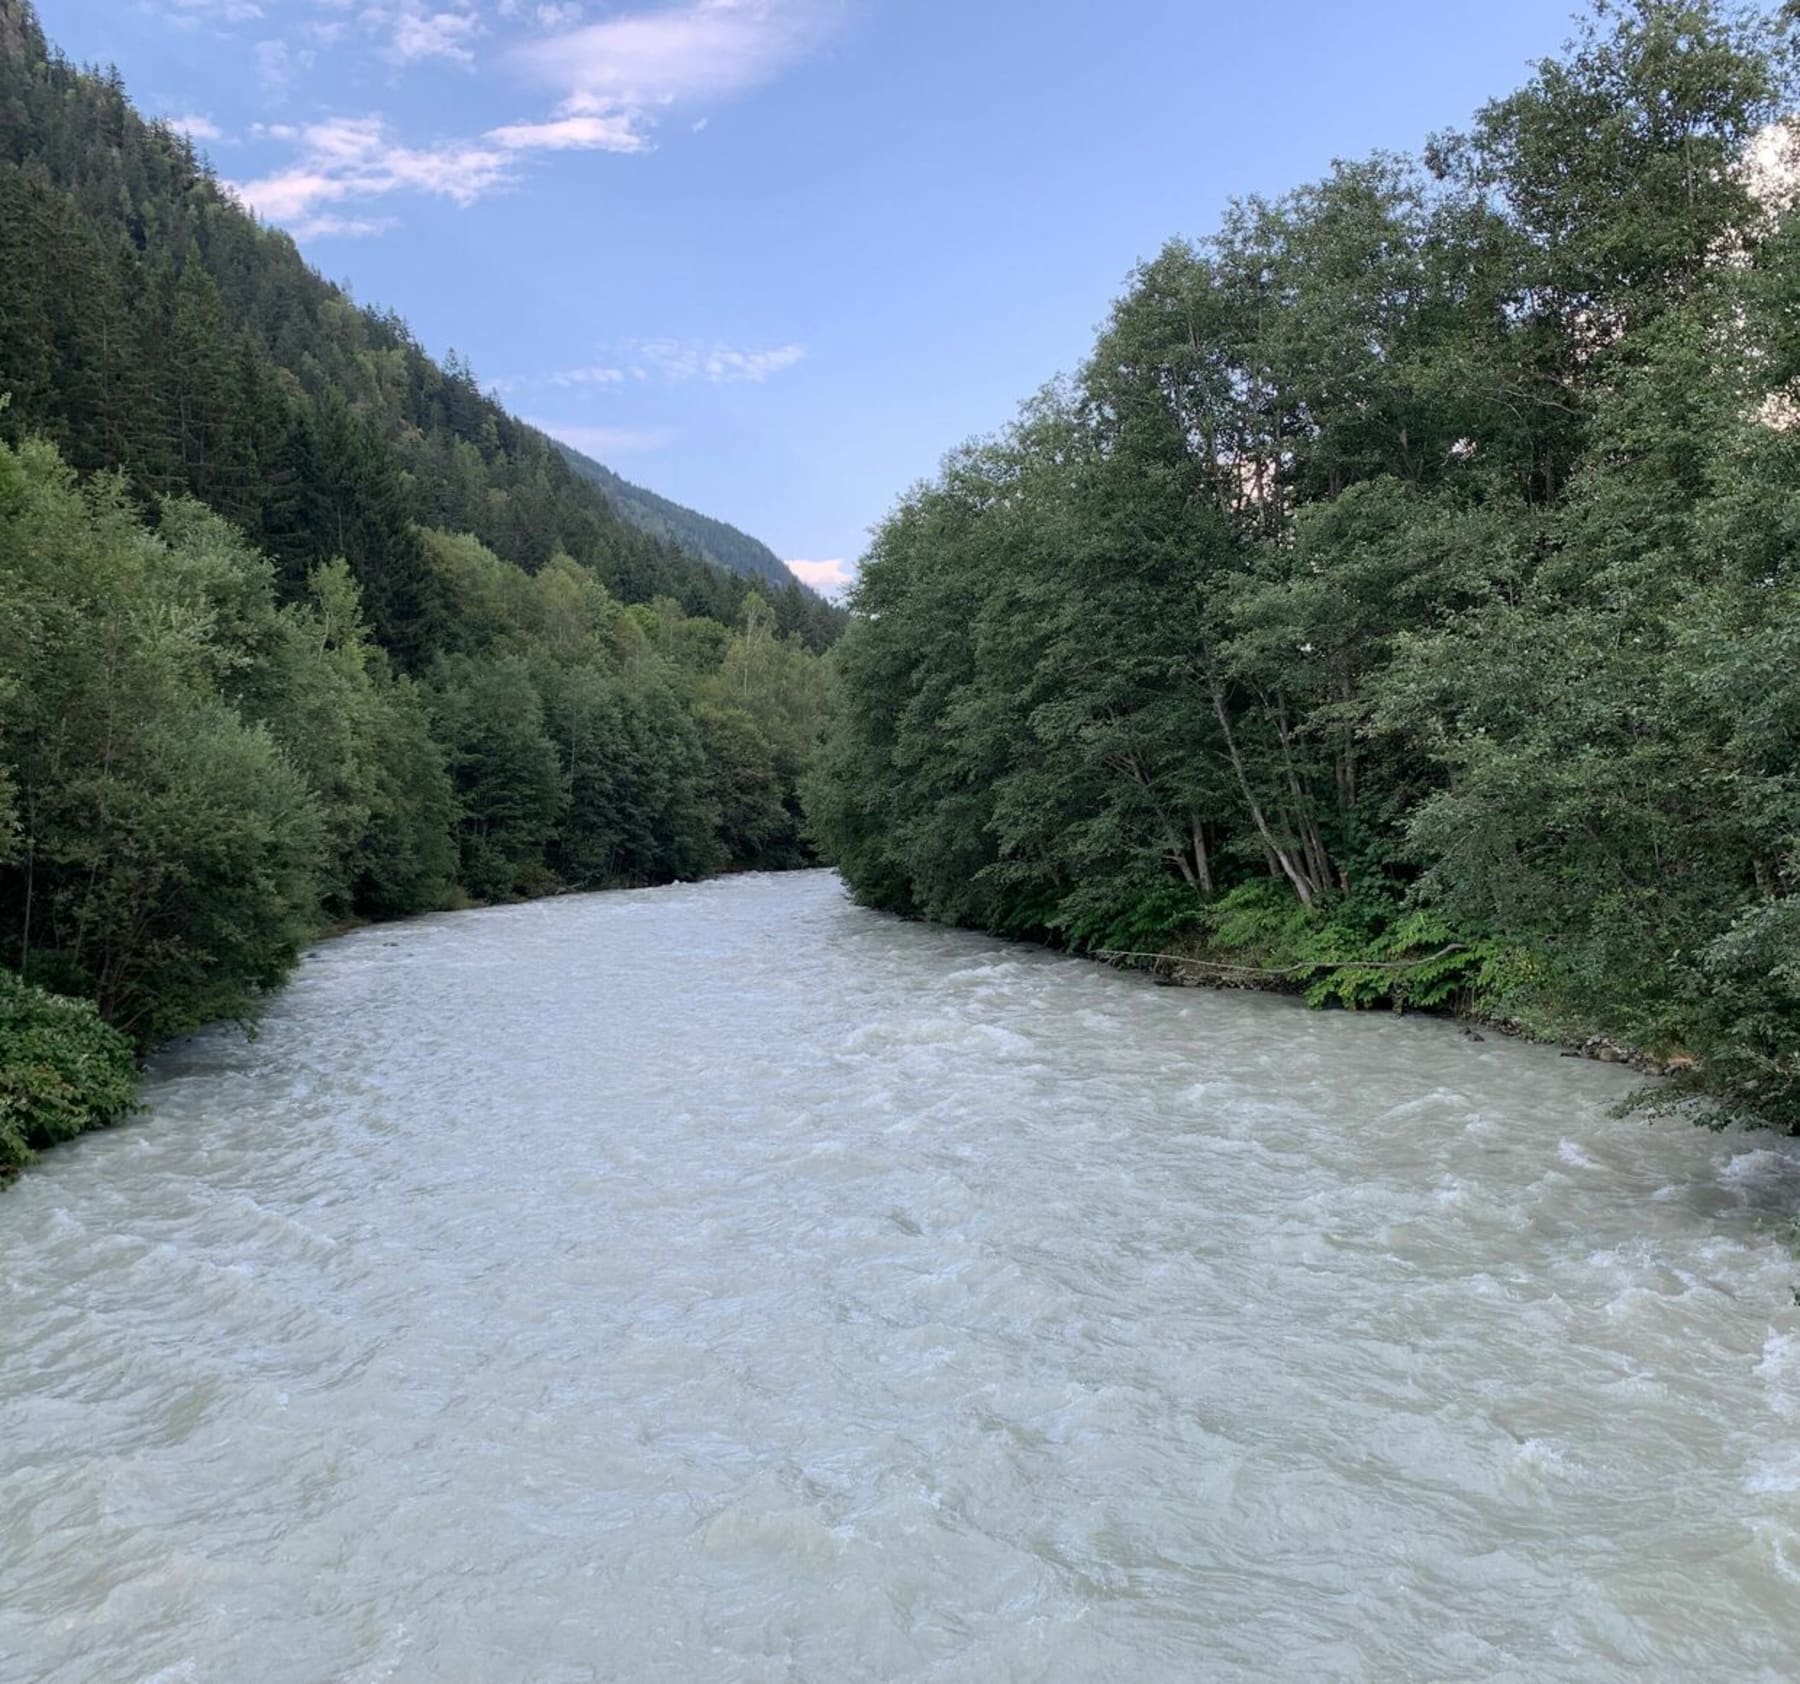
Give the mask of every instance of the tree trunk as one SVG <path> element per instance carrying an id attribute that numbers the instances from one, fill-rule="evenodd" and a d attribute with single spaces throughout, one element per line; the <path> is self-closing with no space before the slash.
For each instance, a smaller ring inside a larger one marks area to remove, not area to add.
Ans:
<path id="1" fill-rule="evenodd" d="M 1214 680 L 1210 686 L 1214 709 L 1223 733 L 1229 758 L 1252 821 L 1262 843 L 1281 870 L 1303 905 L 1310 907 L 1315 899 L 1315 889 L 1306 872 L 1301 869 L 1274 837 L 1259 803 L 1252 792 L 1219 687 Z"/>
<path id="2" fill-rule="evenodd" d="M 1195 874 L 1202 894 L 1210 898 L 1215 890 L 1210 864 L 1210 859 L 1201 822 L 1197 815 L 1190 814 L 1190 830 L 1192 839 Z"/>

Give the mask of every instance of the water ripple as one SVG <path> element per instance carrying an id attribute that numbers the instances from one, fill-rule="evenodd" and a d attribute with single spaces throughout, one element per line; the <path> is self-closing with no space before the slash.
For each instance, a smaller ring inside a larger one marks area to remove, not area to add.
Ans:
<path id="1" fill-rule="evenodd" d="M 158 1059 L 143 1120 L 53 1153 L 0 1204 L 0 1678 L 11 1684 L 813 1680 L 1577 1681 L 1789 1679 L 1800 1634 L 1800 1326 L 1780 1223 L 1800 1190 L 1800 1158 L 1784 1146 L 1610 1118 L 1629 1076 L 1420 1020 L 1309 1014 L 1280 999 L 1172 991 L 1055 956 L 860 913 L 824 873 L 550 901 L 360 933 L 315 949 L 256 1040 L 210 1031 Z"/>

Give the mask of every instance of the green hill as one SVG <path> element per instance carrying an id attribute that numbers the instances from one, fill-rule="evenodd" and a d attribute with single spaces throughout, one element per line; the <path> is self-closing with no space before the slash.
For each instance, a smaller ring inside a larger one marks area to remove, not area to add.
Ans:
<path id="1" fill-rule="evenodd" d="M 121 469 L 146 502 L 187 492 L 225 515 L 274 561 L 291 586 L 318 560 L 342 552 L 356 573 L 380 641 L 410 665 L 431 645 L 436 603 L 411 528 L 465 530 L 529 573 L 560 553 L 591 569 L 625 603 L 670 597 L 686 611 L 735 623 L 752 576 L 774 606 L 778 627 L 821 649 L 837 633 L 842 617 L 783 572 L 743 566 L 714 523 L 659 501 L 659 526 L 626 515 L 590 473 L 577 473 L 559 447 L 485 396 L 471 368 L 453 353 L 441 363 L 428 356 L 399 315 L 361 305 L 307 264 L 287 234 L 262 225 L 230 196 L 184 136 L 135 112 L 116 73 L 81 71 L 50 48 L 25 0 L 0 0 L 0 389 L 11 393 L 0 437 L 49 436 L 78 470 Z"/>
<path id="2" fill-rule="evenodd" d="M 546 437 L 487 398 L 465 362 L 428 357 L 399 316 L 362 307 L 232 199 L 183 137 L 135 112 L 115 74 L 80 70 L 51 50 L 23 0 L 0 0 L 0 1181 L 35 1150 L 118 1114 L 129 1088 L 130 1054 L 214 1018 L 248 1018 L 322 927 L 464 903 L 810 863 L 796 788 L 821 726 L 830 674 L 821 656 L 844 616 L 794 581 L 743 576 L 700 554 L 684 531 L 646 532 Z"/>
<path id="3" fill-rule="evenodd" d="M 577 477 L 599 487 L 625 519 L 641 530 L 741 576 L 756 579 L 783 591 L 795 583 L 795 576 L 767 545 L 729 524 L 697 512 L 628 481 L 610 469 L 566 445 L 557 446 Z"/>

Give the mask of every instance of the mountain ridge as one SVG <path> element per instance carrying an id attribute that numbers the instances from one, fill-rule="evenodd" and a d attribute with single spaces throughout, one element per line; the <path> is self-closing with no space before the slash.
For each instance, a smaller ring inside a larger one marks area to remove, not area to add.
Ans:
<path id="1" fill-rule="evenodd" d="M 432 358 L 397 312 L 367 307 L 309 263 L 291 237 L 241 206 L 187 137 L 138 113 L 116 71 L 78 68 L 51 46 L 27 0 L 0 0 L 0 387 L 12 400 L 0 416 L 0 438 L 48 437 L 80 473 L 122 470 L 135 497 L 150 510 L 185 492 L 216 509 L 272 560 L 286 595 L 298 594 L 311 567 L 342 553 L 357 576 L 377 638 L 407 666 L 421 660 L 446 609 L 416 531 L 466 532 L 529 575 L 567 555 L 626 604 L 669 598 L 686 612 L 737 625 L 751 587 L 768 597 L 778 628 L 821 650 L 842 628 L 841 612 L 768 565 L 773 553 L 728 526 L 634 488 L 612 496 L 598 463 L 579 473 L 560 446 L 485 393 L 462 357 Z"/>
<path id="2" fill-rule="evenodd" d="M 548 437 L 577 476 L 602 489 L 616 510 L 637 528 L 741 576 L 763 580 L 781 589 L 800 581 L 770 547 L 735 525 L 682 504 L 629 480 L 595 459 L 550 435 Z"/>

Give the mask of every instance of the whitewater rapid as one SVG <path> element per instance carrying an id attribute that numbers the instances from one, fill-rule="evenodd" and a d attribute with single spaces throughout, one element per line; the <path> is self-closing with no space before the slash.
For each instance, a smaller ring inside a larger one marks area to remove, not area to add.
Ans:
<path id="1" fill-rule="evenodd" d="M 812 873 L 541 902 L 363 931 L 315 948 L 254 1041 L 221 1027 L 156 1059 L 139 1120 L 50 1154 L 0 1201 L 0 1670 L 6 1684 L 711 1681 L 1429 1681 L 1790 1680 L 1800 1646 L 1800 1269 L 1785 1242 L 1800 1162 L 1783 1143 L 1609 1116 L 1630 1075 L 1424 1019 L 1309 1013 L 1287 999 L 1179 990 L 1029 948 L 895 922 L 852 907 L 831 875 Z"/>

